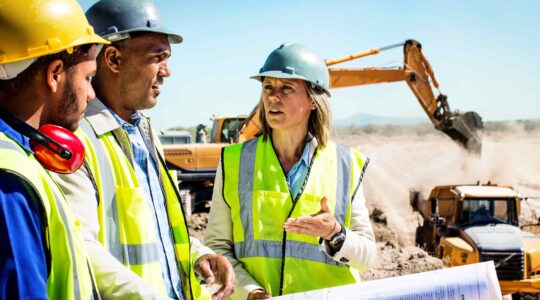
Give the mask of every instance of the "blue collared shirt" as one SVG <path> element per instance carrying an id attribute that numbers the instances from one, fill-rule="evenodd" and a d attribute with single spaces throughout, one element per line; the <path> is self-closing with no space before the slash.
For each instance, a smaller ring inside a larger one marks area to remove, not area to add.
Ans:
<path id="1" fill-rule="evenodd" d="M 293 200 L 295 200 L 301 189 L 304 182 L 309 169 L 310 157 L 310 143 L 308 142 L 305 147 L 302 154 L 301 158 L 294 164 L 290 170 L 287 175 L 287 181 L 291 195 Z"/>
<path id="2" fill-rule="evenodd" d="M 176 299 L 183 299 L 182 288 L 182 283 L 175 256 L 173 239 L 168 220 L 165 204 L 165 199 L 159 179 L 156 163 L 151 157 L 138 126 L 142 117 L 138 111 L 133 114 L 131 123 L 126 122 L 117 115 L 113 111 L 109 110 L 115 118 L 123 130 L 128 134 L 132 147 L 134 163 L 134 169 L 139 183 L 146 193 L 146 198 L 150 209 L 154 212 L 152 215 L 159 238 L 160 246 L 158 250 L 166 289 L 169 297 Z"/>
<path id="3" fill-rule="evenodd" d="M 4 172 L 0 172 L 0 235 L 2 239 L 2 245 L 0 249 L 0 299 L 47 299 L 47 265 L 43 240 L 44 234 L 39 212 L 28 189 L 18 176 Z M 29 138 L 16 131 L 0 119 L 0 131 L 16 142 L 27 151 L 32 153 L 29 144 Z"/>

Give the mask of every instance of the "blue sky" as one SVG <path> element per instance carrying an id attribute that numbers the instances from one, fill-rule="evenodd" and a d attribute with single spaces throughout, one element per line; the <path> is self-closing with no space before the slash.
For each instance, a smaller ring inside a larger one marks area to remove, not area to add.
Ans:
<path id="1" fill-rule="evenodd" d="M 312 49 L 323 58 L 335 58 L 369 49 L 397 43 L 412 38 L 422 43 L 424 53 L 433 67 L 442 92 L 448 95 L 451 108 L 463 111 L 476 110 L 485 120 L 540 119 L 540 25 L 537 20 L 540 15 L 540 1 L 353 1 L 283 0 L 267 1 L 173 1 L 157 0 L 157 4 L 168 27 L 183 36 L 184 43 L 172 46 L 173 54 L 169 61 L 172 75 L 166 79 L 156 107 L 145 112 L 151 116 L 156 129 L 164 129 L 176 126 L 191 126 L 201 123 L 210 124 L 211 114 L 222 115 L 248 114 L 259 99 L 260 83 L 248 78 L 257 72 L 270 52 L 284 42 L 298 42 Z M 424 112 L 404 82 L 332 90 L 332 103 L 334 119 L 343 119 L 357 113 L 402 117 L 424 117 Z M 399 65 L 403 61 L 402 49 L 396 48 L 372 57 L 343 64 L 344 67 L 387 66 Z M 83 10 L 88 9 L 95 1 L 79 0 Z"/>

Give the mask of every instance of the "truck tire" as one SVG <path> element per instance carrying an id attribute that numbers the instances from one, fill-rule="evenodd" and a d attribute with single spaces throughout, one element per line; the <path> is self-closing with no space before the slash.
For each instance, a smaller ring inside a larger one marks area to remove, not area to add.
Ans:
<path id="1" fill-rule="evenodd" d="M 431 255 L 435 255 L 435 247 L 434 242 L 432 237 L 433 235 L 433 226 L 430 222 L 426 221 L 425 220 L 423 225 L 424 226 L 418 227 L 422 229 L 417 234 L 421 235 L 421 239 L 422 243 L 421 245 L 423 249 Z"/>
<path id="2" fill-rule="evenodd" d="M 419 226 L 416 228 L 415 237 L 415 244 L 419 247 L 423 249 L 425 249 L 425 245 L 423 237 L 423 226 Z"/>
<path id="3" fill-rule="evenodd" d="M 206 187 L 208 188 L 201 189 L 194 192 L 192 192 L 192 212 L 207 212 L 208 210 L 209 204 L 211 201 L 213 191 L 213 187 Z"/>
<path id="4" fill-rule="evenodd" d="M 515 293 L 513 294 L 512 295 L 512 300 L 540 300 L 540 293 Z"/>

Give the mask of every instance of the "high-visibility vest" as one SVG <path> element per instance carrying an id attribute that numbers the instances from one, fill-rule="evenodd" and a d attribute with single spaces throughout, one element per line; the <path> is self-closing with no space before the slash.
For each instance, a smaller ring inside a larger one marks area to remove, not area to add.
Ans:
<path id="1" fill-rule="evenodd" d="M 152 211 L 148 206 L 145 193 L 138 181 L 131 162 L 131 146 L 127 134 L 120 128 L 97 137 L 88 120 L 84 119 L 80 123 L 80 129 L 76 133 L 85 146 L 86 155 L 85 160 L 98 190 L 99 203 L 98 208 L 98 216 L 100 227 L 98 238 L 109 252 L 128 268 L 137 274 L 147 283 L 163 295 L 167 295 L 158 253 L 159 241 L 151 215 Z M 210 295 L 198 283 L 191 260 L 189 234 L 178 192 L 163 163 L 157 162 L 162 190 L 165 196 L 168 219 L 173 236 L 175 251 L 177 262 L 181 267 L 184 290 L 188 299 L 209 299 Z M 148 122 L 144 117 L 140 122 Z"/>
<path id="2" fill-rule="evenodd" d="M 313 214 L 319 211 L 322 197 L 327 197 L 329 207 L 338 222 L 349 228 L 351 215 L 351 202 L 362 179 L 366 160 L 362 154 L 347 147 L 330 143 L 324 148 L 316 151 L 300 194 L 293 201 L 287 183 L 285 174 L 278 160 L 270 139 L 264 140 L 260 137 L 244 143 L 225 147 L 223 151 L 223 191 L 224 199 L 230 208 L 233 228 L 233 238 L 235 255 L 242 262 L 243 266 L 265 290 L 275 296 L 354 283 L 360 279 L 358 271 L 327 256 L 319 243 L 319 237 L 284 232 L 283 225 L 287 218 Z"/>
<path id="3" fill-rule="evenodd" d="M 64 196 L 48 172 L 41 166 L 32 153 L 27 152 L 3 133 L 0 132 L 0 169 L 8 170 L 21 178 L 21 181 L 27 182 L 34 190 L 39 198 L 34 200 L 38 202 L 37 207 L 44 210 L 39 213 L 46 218 L 42 221 L 45 233 L 47 250 L 50 258 L 50 270 L 47 283 L 47 294 L 50 299 L 100 299 L 95 282 L 91 266 L 88 259 L 86 249 L 80 231 L 80 225 L 73 215 L 71 210 Z"/>

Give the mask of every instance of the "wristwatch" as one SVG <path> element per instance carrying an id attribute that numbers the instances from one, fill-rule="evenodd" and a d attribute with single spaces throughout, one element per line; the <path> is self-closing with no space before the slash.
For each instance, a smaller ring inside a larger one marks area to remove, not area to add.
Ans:
<path id="1" fill-rule="evenodd" d="M 341 225 L 341 229 L 340 232 L 336 233 L 330 240 L 327 240 L 328 243 L 331 248 L 336 252 L 340 250 L 345 240 L 346 236 L 346 231 L 344 226 L 340 224 Z"/>

